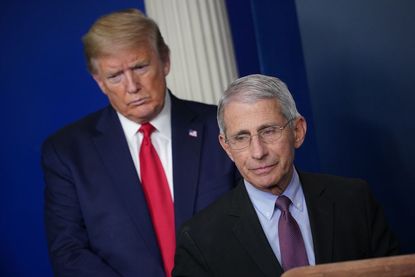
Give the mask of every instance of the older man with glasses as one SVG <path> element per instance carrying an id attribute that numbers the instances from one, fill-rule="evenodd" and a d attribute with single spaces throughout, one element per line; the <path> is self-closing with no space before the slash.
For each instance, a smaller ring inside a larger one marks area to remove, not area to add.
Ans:
<path id="1" fill-rule="evenodd" d="M 219 140 L 223 148 L 236 165 L 244 179 L 237 187 L 182 226 L 178 239 L 173 276 L 277 276 L 294 267 L 399 254 L 398 245 L 387 224 L 382 210 L 374 199 L 367 183 L 362 180 L 301 172 L 294 167 L 295 150 L 301 146 L 305 138 L 307 127 L 306 120 L 297 110 L 294 100 L 285 84 L 277 78 L 263 75 L 249 75 L 233 82 L 225 92 L 218 105 Z"/>

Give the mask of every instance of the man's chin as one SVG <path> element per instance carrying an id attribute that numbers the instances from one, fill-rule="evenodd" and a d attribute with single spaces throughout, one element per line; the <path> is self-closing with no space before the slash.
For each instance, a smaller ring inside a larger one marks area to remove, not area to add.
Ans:
<path id="1" fill-rule="evenodd" d="M 126 117 L 135 122 L 139 123 L 151 121 L 153 119 L 157 116 L 158 112 L 148 105 L 140 105 L 142 106 L 137 106 L 132 109 L 129 110 L 128 115 Z"/>
<path id="2" fill-rule="evenodd" d="M 255 182 L 250 182 L 253 186 L 259 189 L 264 191 L 268 191 L 276 185 L 272 185 L 273 181 L 270 179 L 265 179 L 263 180 L 258 180 Z"/>
<path id="3" fill-rule="evenodd" d="M 274 178 L 268 177 L 270 178 L 265 178 L 261 180 L 257 180 L 257 182 L 250 182 L 254 187 L 262 191 L 269 192 L 276 195 L 279 195 L 285 190 L 286 186 L 281 184 L 281 183 L 275 181 L 275 178 Z"/>

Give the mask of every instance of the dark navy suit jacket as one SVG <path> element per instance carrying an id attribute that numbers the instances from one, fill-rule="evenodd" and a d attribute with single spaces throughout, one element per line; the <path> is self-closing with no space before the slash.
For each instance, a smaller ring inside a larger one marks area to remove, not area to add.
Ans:
<path id="1" fill-rule="evenodd" d="M 178 238 L 173 277 L 228 277 L 232 276 L 245 277 L 276 277 L 282 274 L 283 270 L 270 245 L 262 228 L 254 208 L 244 185 L 242 181 L 238 186 L 184 224 Z M 399 244 L 389 228 L 382 210 L 374 198 L 367 183 L 361 180 L 327 175 L 299 172 L 308 211 L 313 243 L 316 264 L 345 261 L 395 255 L 399 254 Z"/>
<path id="2" fill-rule="evenodd" d="M 54 272 L 58 276 L 165 276 L 159 251 L 140 182 L 118 117 L 113 107 L 109 106 L 57 132 L 45 141 L 42 151 L 42 163 L 46 185 L 45 192 L 45 223 L 51 260 Z M 172 148 L 175 218 L 177 228 L 196 212 L 210 203 L 233 186 L 238 175 L 233 164 L 219 145 L 215 106 L 181 100 L 171 95 Z"/>

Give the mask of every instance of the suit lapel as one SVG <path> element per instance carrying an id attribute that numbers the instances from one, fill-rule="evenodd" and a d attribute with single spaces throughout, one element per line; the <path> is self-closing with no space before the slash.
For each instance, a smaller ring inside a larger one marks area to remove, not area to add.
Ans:
<path id="1" fill-rule="evenodd" d="M 326 184 L 323 184 L 317 180 L 313 175 L 303 173 L 299 173 L 307 205 L 309 217 L 313 240 L 316 264 L 332 262 L 333 251 L 334 213 L 334 202 L 328 199 L 325 194 Z"/>
<path id="2" fill-rule="evenodd" d="M 263 231 L 256 213 L 244 186 L 243 182 L 241 182 L 236 189 L 232 203 L 232 207 L 229 213 L 230 216 L 238 216 L 239 218 L 233 229 L 233 231 L 236 237 L 240 242 L 242 246 L 256 263 L 261 271 L 267 276 L 277 276 L 281 275 L 283 271 L 269 244 L 264 232 Z"/>
<path id="3" fill-rule="evenodd" d="M 172 144 L 173 168 L 174 203 L 175 211 L 176 230 L 184 221 L 192 216 L 194 212 L 194 206 L 198 183 L 199 175 L 200 152 L 201 151 L 204 128 L 203 122 L 197 121 L 197 114 L 188 107 L 185 102 L 177 98 L 170 94 L 171 99 Z"/>
<path id="4" fill-rule="evenodd" d="M 97 124 L 97 134 L 92 138 L 96 146 L 97 151 L 105 166 L 110 181 L 108 184 L 112 186 L 115 191 L 118 192 L 120 200 L 124 205 L 141 236 L 151 252 L 156 255 L 160 255 L 158 249 L 146 203 L 139 179 L 120 123 L 115 111 L 109 106 L 103 113 Z"/>

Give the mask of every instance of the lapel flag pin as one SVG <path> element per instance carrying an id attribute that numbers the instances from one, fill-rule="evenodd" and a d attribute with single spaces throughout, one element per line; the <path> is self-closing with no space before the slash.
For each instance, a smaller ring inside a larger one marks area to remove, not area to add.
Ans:
<path id="1" fill-rule="evenodd" d="M 197 131 L 192 129 L 189 129 L 189 134 L 188 132 L 189 136 L 193 137 L 197 137 Z"/>

